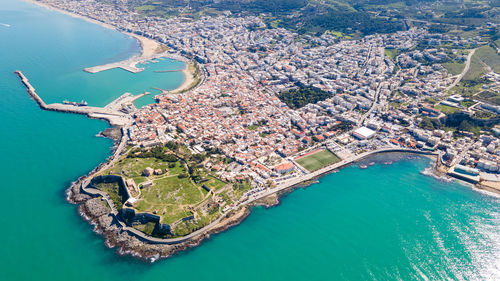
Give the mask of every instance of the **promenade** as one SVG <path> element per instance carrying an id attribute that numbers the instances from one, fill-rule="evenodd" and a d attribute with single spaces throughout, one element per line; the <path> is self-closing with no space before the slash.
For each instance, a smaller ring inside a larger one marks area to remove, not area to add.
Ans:
<path id="1" fill-rule="evenodd" d="M 226 211 L 227 214 L 233 211 L 237 211 L 244 207 L 252 204 L 266 197 L 286 190 L 294 187 L 300 184 L 314 179 L 325 174 L 353 163 L 375 154 L 392 152 L 411 153 L 425 155 L 438 155 L 437 153 L 425 151 L 395 147 L 388 147 L 362 153 L 343 160 L 308 174 L 294 178 L 283 183 L 274 188 L 266 190 L 260 193 L 255 194 Z M 118 219 L 116 220 L 125 231 L 144 242 L 154 244 L 176 244 L 184 242 L 201 235 L 205 235 L 209 233 L 211 229 L 218 225 L 227 216 L 221 216 L 221 217 L 212 222 L 208 225 L 185 236 L 176 238 L 166 239 L 151 237 L 136 229 L 128 226 L 123 222 Z M 118 211 L 113 206 L 111 199 L 103 192 L 91 188 L 89 193 L 102 195 L 111 207 L 113 216 L 117 217 Z M 83 188 L 90 182 L 91 176 L 82 182 L 82 187 L 85 192 L 90 190 Z M 113 160 L 117 159 L 116 155 Z M 106 167 L 110 167 L 107 163 Z"/>

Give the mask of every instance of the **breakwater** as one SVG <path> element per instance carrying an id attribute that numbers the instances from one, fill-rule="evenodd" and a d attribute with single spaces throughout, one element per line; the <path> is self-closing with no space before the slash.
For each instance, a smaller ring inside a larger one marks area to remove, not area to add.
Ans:
<path id="1" fill-rule="evenodd" d="M 166 57 L 187 63 L 189 63 L 189 60 L 176 53 L 171 53 L 167 51 L 167 52 L 158 53 L 147 57 L 143 57 L 139 55 L 125 60 L 91 67 L 85 68 L 84 71 L 91 73 L 96 73 L 112 69 L 119 68 L 128 71 L 132 73 L 136 73 L 140 72 L 144 70 L 144 68 L 137 67 L 137 64 L 145 62 L 151 60 Z M 175 72 L 173 71 L 154 71 L 157 72 Z M 181 69 L 177 71 L 182 71 Z"/>
<path id="2" fill-rule="evenodd" d="M 91 118 L 104 120 L 115 126 L 125 126 L 133 122 L 132 117 L 128 114 L 122 111 L 123 107 L 131 106 L 134 100 L 151 93 L 146 92 L 142 94 L 134 96 L 129 93 L 126 93 L 116 99 L 104 107 L 84 106 L 80 106 L 72 104 L 62 104 L 60 103 L 46 104 L 42 98 L 37 94 L 35 89 L 24 74 L 19 70 L 14 72 L 21 80 L 21 81 L 26 88 L 29 95 L 33 98 L 40 108 L 45 110 L 78 114 L 82 114 Z"/>
<path id="3" fill-rule="evenodd" d="M 16 73 L 14 74 L 18 75 L 21 80 L 21 81 L 25 86 L 29 95 L 32 97 L 41 108 L 47 110 L 48 108 L 45 102 L 40 98 L 36 92 L 35 88 L 29 83 L 29 81 L 21 71 L 18 70 L 14 72 Z"/>

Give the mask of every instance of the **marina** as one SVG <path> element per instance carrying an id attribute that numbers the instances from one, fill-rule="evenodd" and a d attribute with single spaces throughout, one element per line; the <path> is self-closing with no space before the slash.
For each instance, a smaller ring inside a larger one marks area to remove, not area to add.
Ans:
<path id="1" fill-rule="evenodd" d="M 162 52 L 164 53 L 155 54 L 151 56 L 146 57 L 140 56 L 136 56 L 125 60 L 97 66 L 85 68 L 84 71 L 91 73 L 96 73 L 112 69 L 119 68 L 128 71 L 132 73 L 136 73 L 141 72 L 145 70 L 144 68 L 137 67 L 137 64 L 146 62 L 166 56 L 170 56 L 168 52 Z M 168 72 L 173 72 L 172 70 Z M 154 61 L 157 62 L 159 61 Z"/>

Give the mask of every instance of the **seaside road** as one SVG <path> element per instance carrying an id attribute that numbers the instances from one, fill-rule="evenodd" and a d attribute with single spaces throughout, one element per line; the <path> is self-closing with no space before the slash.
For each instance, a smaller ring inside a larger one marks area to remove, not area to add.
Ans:
<path id="1" fill-rule="evenodd" d="M 241 202 L 227 211 L 226 214 L 232 211 L 236 211 L 243 207 L 253 203 L 270 195 L 274 194 L 315 178 L 331 171 L 345 166 L 374 154 L 390 152 L 394 152 L 413 153 L 427 155 L 437 155 L 436 153 L 432 152 L 394 147 L 388 147 L 366 152 L 341 161 L 306 175 L 298 177 L 281 184 L 273 189 L 269 189 L 261 193 L 253 195 L 251 198 Z M 155 244 L 175 244 L 184 242 L 200 235 L 208 234 L 209 231 L 226 217 L 222 216 L 203 228 L 182 237 L 169 239 L 163 239 L 151 237 L 131 227 L 126 226 L 123 222 L 120 222 L 124 230 L 130 234 L 134 235 L 139 239 L 145 242 Z"/>

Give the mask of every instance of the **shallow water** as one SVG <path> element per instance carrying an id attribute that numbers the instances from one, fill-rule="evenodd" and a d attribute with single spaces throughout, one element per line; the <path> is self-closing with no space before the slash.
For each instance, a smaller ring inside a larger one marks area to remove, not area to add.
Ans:
<path id="1" fill-rule="evenodd" d="M 20 68 L 48 102 L 85 99 L 92 105 L 104 105 L 125 92 L 139 93 L 154 87 L 169 89 L 181 85 L 183 78 L 181 73 L 154 73 L 154 70 L 176 69 L 179 65 L 169 61 L 146 65 L 149 69 L 141 74 L 132 74 L 118 69 L 92 75 L 81 71 L 86 67 L 124 59 L 139 52 L 137 42 L 120 33 L 23 2 L 12 0 L 0 0 L 0 21 L 11 26 L 0 26 L 0 106 L 1 134 L 0 143 L 2 190 L 1 217 L 0 280 L 109 280 L 116 277 L 125 280 L 305 280 L 418 280 L 427 279 L 491 280 L 500 279 L 500 200 L 454 182 L 445 182 L 420 174 L 430 164 L 427 158 L 400 159 L 390 166 L 378 162 L 364 170 L 352 166 L 320 179 L 318 183 L 285 196 L 280 205 L 269 209 L 259 207 L 241 224 L 204 242 L 201 246 L 151 265 L 133 259 L 116 255 L 115 250 L 106 248 L 101 238 L 92 232 L 92 228 L 78 216 L 76 207 L 65 202 L 64 193 L 70 182 L 91 170 L 110 155 L 111 140 L 94 136 L 108 126 L 103 122 L 76 115 L 41 111 L 29 97 L 13 71 Z"/>

